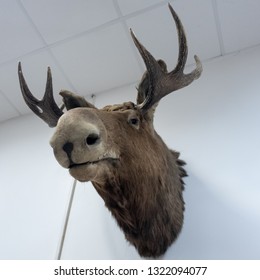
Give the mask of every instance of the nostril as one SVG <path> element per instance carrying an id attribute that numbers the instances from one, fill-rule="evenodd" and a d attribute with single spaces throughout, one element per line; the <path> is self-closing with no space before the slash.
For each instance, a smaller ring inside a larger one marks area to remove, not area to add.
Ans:
<path id="1" fill-rule="evenodd" d="M 63 146 L 63 150 L 70 156 L 71 153 L 73 149 L 73 143 L 69 142 L 65 143 Z"/>
<path id="2" fill-rule="evenodd" d="M 98 134 L 92 133 L 88 135 L 86 139 L 87 146 L 88 145 L 93 145 L 97 143 L 98 143 L 98 141 L 100 138 Z"/>

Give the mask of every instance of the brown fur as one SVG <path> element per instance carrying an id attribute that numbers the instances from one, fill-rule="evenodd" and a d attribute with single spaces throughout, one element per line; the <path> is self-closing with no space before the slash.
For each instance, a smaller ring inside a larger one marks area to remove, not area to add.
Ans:
<path id="1" fill-rule="evenodd" d="M 147 70 L 144 74 L 138 87 L 137 104 L 129 102 L 118 105 L 108 106 L 100 110 L 88 103 L 85 99 L 67 91 L 61 91 L 65 107 L 68 111 L 64 114 L 54 101 L 52 89 L 52 81 L 50 69 L 48 69 L 46 89 L 43 99 L 39 100 L 33 96 L 27 85 L 22 72 L 21 64 L 18 65 L 18 72 L 22 94 L 26 103 L 34 113 L 44 120 L 51 127 L 58 126 L 50 142 L 57 160 L 64 167 L 69 169 L 71 175 L 78 180 L 84 182 L 91 181 L 99 194 L 123 231 L 127 240 L 135 246 L 141 256 L 148 257 L 160 257 L 178 236 L 183 224 L 184 203 L 182 193 L 184 189 L 183 177 L 188 176 L 183 168 L 185 162 L 179 159 L 179 153 L 168 149 L 163 141 L 153 128 L 153 119 L 156 106 L 163 97 L 172 92 L 187 86 L 200 77 L 203 69 L 199 58 L 195 56 L 196 67 L 192 72 L 185 74 L 184 69 L 188 54 L 186 37 L 181 21 L 169 3 L 169 8 L 177 28 L 179 43 L 179 53 L 177 66 L 169 73 L 165 62 L 161 60 L 156 61 L 153 57 L 138 40 L 132 31 L 130 31 L 133 40 L 145 63 Z"/>
<path id="2" fill-rule="evenodd" d="M 116 159 L 105 160 L 99 163 L 89 171 L 89 166 L 75 165 L 86 162 L 86 158 L 81 160 L 73 158 L 73 150 L 70 155 L 70 162 L 76 163 L 70 169 L 70 174 L 80 181 L 91 180 L 95 188 L 104 201 L 106 206 L 110 211 L 125 234 L 126 239 L 135 246 L 141 256 L 148 257 L 157 257 L 163 254 L 166 250 L 177 237 L 182 227 L 183 221 L 184 202 L 182 197 L 183 185 L 182 177 L 186 176 L 186 172 L 182 167 L 185 163 L 179 159 L 179 153 L 169 150 L 158 134 L 154 131 L 150 112 L 142 116 L 134 104 L 129 102 L 121 105 L 108 106 L 101 110 L 90 108 L 79 108 L 69 111 L 62 116 L 58 124 L 57 130 L 51 141 L 54 151 L 67 142 L 71 142 L 72 134 L 76 142 L 80 137 L 83 142 L 89 131 L 85 131 L 75 136 L 78 132 L 73 130 L 73 126 L 81 125 L 78 118 L 83 118 L 85 123 L 90 122 L 98 126 L 104 127 L 106 131 L 104 141 L 107 150 L 115 149 Z M 140 121 L 138 126 L 129 123 L 129 118 L 136 118 Z M 69 156 L 63 150 L 62 155 L 56 153 L 57 160 Z M 61 133 L 66 136 L 61 140 L 59 136 Z M 84 118 L 84 110 L 89 112 Z M 68 120 L 72 125 L 68 127 Z M 95 123 L 97 118 L 100 123 Z M 148 120 L 146 118 L 149 114 Z"/>

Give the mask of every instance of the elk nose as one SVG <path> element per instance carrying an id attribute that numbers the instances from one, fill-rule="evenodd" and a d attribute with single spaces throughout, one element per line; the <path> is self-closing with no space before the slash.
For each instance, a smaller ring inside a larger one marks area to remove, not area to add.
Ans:
<path id="1" fill-rule="evenodd" d="M 100 141 L 100 136 L 98 134 L 94 133 L 90 133 L 86 138 L 86 144 L 89 146 L 96 144 L 98 144 Z"/>
<path id="2" fill-rule="evenodd" d="M 66 152 L 69 157 L 70 157 L 71 153 L 73 149 L 73 143 L 69 142 L 67 142 L 62 146 L 64 147 L 62 147 L 65 152 Z"/>

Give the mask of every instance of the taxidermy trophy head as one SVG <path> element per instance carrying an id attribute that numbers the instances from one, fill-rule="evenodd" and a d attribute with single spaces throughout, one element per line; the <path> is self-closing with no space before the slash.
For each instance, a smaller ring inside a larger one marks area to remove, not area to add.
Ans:
<path id="1" fill-rule="evenodd" d="M 183 194 L 184 184 L 182 178 L 187 175 L 183 167 L 185 162 L 179 159 L 179 153 L 169 149 L 153 128 L 153 118 L 155 109 L 160 99 L 170 93 L 187 86 L 200 77 L 202 68 L 199 58 L 195 56 L 196 67 L 191 73 L 183 74 L 188 54 L 186 36 L 181 22 L 173 8 L 169 4 L 169 9 L 177 28 L 179 44 L 179 52 L 177 64 L 174 70 L 168 71 L 165 61 L 155 59 L 147 49 L 141 44 L 132 31 L 130 31 L 133 40 L 147 68 L 137 89 L 137 103 L 128 102 L 118 105 L 109 105 L 100 110 L 88 102 L 84 98 L 65 90 L 60 92 L 67 111 L 63 112 L 56 104 L 53 97 L 51 72 L 48 68 L 46 89 L 43 99 L 39 100 L 32 95 L 26 83 L 19 63 L 18 70 L 21 89 L 25 101 L 32 111 L 41 118 L 51 127 L 57 127 L 50 141 L 55 156 L 60 165 L 68 170 L 73 177 L 82 182 L 91 181 L 94 187 L 103 200 L 124 233 L 126 238 L 137 250 L 142 257 L 160 257 L 176 239 L 182 229 L 184 208 Z"/>

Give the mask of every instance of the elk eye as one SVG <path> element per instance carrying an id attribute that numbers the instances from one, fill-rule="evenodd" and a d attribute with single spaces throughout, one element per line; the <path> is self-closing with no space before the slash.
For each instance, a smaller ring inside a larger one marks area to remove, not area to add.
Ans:
<path id="1" fill-rule="evenodd" d="M 136 118 L 131 118 L 130 120 L 130 124 L 135 125 L 133 126 L 137 126 L 139 124 L 139 120 Z"/>

